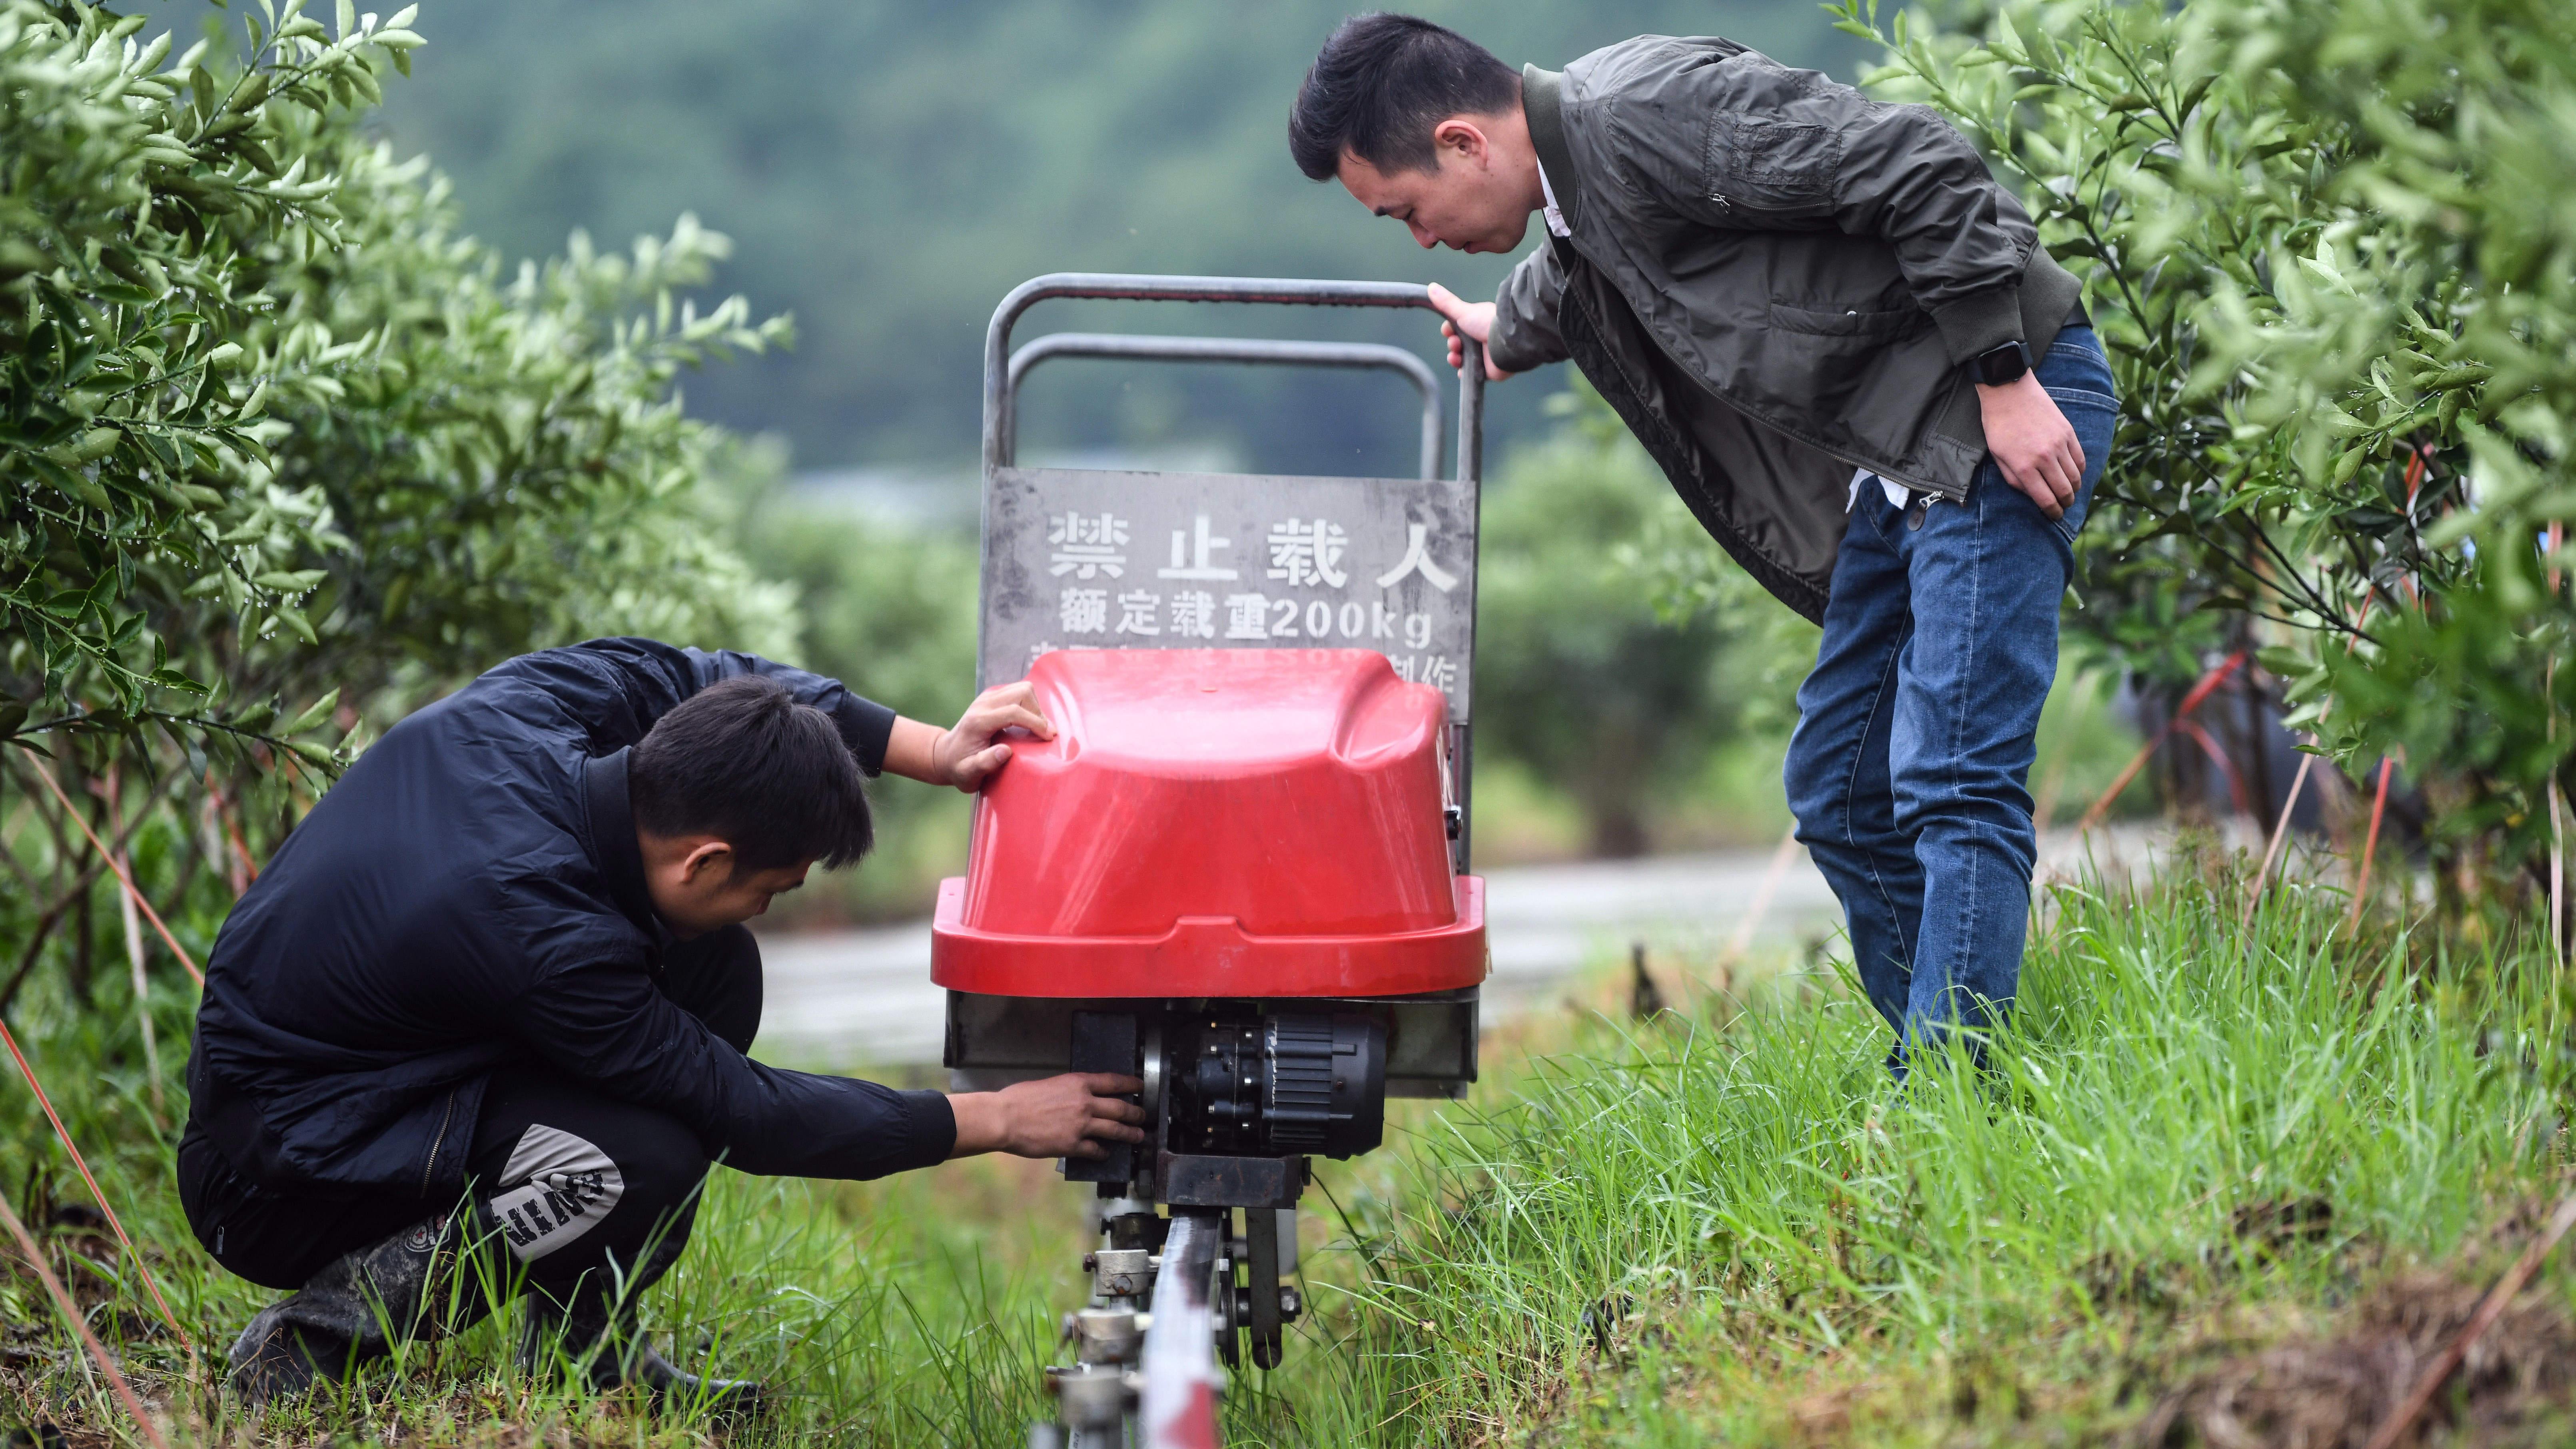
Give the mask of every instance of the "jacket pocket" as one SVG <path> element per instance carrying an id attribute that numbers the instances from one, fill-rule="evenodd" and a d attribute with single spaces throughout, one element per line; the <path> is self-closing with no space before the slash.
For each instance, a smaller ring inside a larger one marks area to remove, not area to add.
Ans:
<path id="1" fill-rule="evenodd" d="M 1831 206 L 1841 157 L 1840 137 L 1828 126 L 1722 112 L 1711 116 L 1703 153 L 1702 193 L 1715 202 L 1728 207 L 1741 205 L 1765 213 L 1821 211 Z"/>
<path id="2" fill-rule="evenodd" d="M 1924 433 L 1948 396 L 1951 373 L 1937 361 L 1926 385 L 1925 357 L 1938 351 L 1938 333 L 1927 314 L 1914 307 L 1831 306 L 1828 298 L 1810 296 L 1794 302 L 1775 300 L 1759 313 L 1758 334 L 1740 339 L 1749 351 L 1737 385 L 1786 431 L 1827 452 L 1916 486 L 1952 493 L 1974 468 L 1974 457 L 1955 463 L 1926 456 Z"/>
<path id="3" fill-rule="evenodd" d="M 1797 304 L 1774 298 L 1769 304 L 1769 318 L 1774 329 L 1823 337 L 1848 338 L 1863 341 L 1899 339 L 1931 323 L 1929 315 L 1919 308 L 1881 309 L 1830 309 Z"/>

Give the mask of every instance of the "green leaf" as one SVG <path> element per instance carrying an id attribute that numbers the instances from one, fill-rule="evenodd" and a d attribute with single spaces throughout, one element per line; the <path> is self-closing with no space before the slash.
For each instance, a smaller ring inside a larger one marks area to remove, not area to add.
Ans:
<path id="1" fill-rule="evenodd" d="M 2267 646 L 2256 651 L 2256 661 L 2264 671 L 2282 679 L 2294 679 L 2306 673 L 2314 666 L 2309 656 L 2297 650 L 2280 646 Z"/>
<path id="2" fill-rule="evenodd" d="M 2044 21 L 2025 12 L 2015 11 L 2010 17 L 2013 30 L 2035 63 L 2044 70 L 2055 72 L 2063 69 L 2062 58 L 2052 37 L 2047 32 Z"/>
<path id="3" fill-rule="evenodd" d="M 2189 116 L 2198 109 L 2218 76 L 2215 72 L 2203 76 L 2193 84 L 2184 97 L 2181 104 L 2179 114 Z"/>
<path id="4" fill-rule="evenodd" d="M 300 734 L 329 719 L 339 700 L 341 690 L 334 688 L 281 728 L 278 733 L 288 736 Z"/>

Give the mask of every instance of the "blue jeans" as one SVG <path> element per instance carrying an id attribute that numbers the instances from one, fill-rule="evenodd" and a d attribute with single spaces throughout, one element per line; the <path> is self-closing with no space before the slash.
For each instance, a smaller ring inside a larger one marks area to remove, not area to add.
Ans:
<path id="1" fill-rule="evenodd" d="M 1817 665 L 1798 692 L 1799 717 L 1784 772 L 1798 835 L 1844 906 L 1858 973 L 1872 1004 L 1897 1032 L 1888 1066 L 1901 1078 L 1907 1049 L 1953 1026 L 1995 1023 L 2015 995 L 2025 939 L 2036 841 L 2027 782 L 2041 710 L 2056 673 L 2060 598 L 2073 572 L 2072 548 L 2109 449 L 2116 409 L 2110 372 L 2092 328 L 2066 327 L 2034 371 L 2076 432 L 2086 460 L 2082 486 L 2061 520 L 2051 521 L 1989 461 L 1977 473 L 1965 502 L 1894 507 L 1873 480 L 1860 488 L 1835 565 Z"/>

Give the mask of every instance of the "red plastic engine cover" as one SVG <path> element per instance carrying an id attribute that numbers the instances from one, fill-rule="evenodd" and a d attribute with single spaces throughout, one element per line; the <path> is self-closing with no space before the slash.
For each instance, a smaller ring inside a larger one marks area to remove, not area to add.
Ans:
<path id="1" fill-rule="evenodd" d="M 1477 985 L 1487 974 L 1481 879 L 1451 874 L 1441 786 L 1444 703 L 1439 690 L 1399 680 L 1382 654 L 1357 650 L 1058 651 L 1038 658 L 1029 676 L 1057 738 L 1016 740 L 1013 760 L 980 795 L 968 876 L 943 881 L 933 930 L 932 979 L 943 987 L 985 995 L 1054 997 L 1265 997 L 1410 995 Z"/>

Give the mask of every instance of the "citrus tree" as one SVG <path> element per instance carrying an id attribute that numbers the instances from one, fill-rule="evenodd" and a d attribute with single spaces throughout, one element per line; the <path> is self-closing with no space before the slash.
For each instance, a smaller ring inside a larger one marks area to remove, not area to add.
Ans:
<path id="1" fill-rule="evenodd" d="M 2576 115 L 2576 26 L 2548 0 L 2195 0 L 2179 6 L 2063 0 L 1948 15 L 1942 26 L 1849 0 L 1840 23 L 1887 46 L 1888 62 L 1869 81 L 1883 96 L 1931 102 L 1969 133 L 2027 201 L 2048 247 L 2087 277 L 2086 299 L 2112 358 L 2124 406 L 2069 621 L 2080 637 L 2140 677 L 2189 678 L 2221 643 L 2250 635 L 2315 747 L 2360 771 L 2396 755 L 2439 804 L 2437 844 L 2539 871 L 2553 838 L 2553 795 L 2576 783 L 2570 604 L 2565 522 L 2576 509 L 2576 211 L 2576 161 L 2563 142 Z"/>
<path id="2" fill-rule="evenodd" d="M 333 24 L 264 0 L 224 50 L 143 37 L 146 18 L 61 0 L 0 0 L 0 723 L 9 807 L 0 813 L 0 857 L 23 884 L 0 907 L 21 958 L 0 963 L 2 1005 L 58 921 L 85 918 L 100 868 L 64 801 L 114 846 L 144 826 L 153 802 L 176 802 L 156 888 L 177 893 L 212 864 L 238 879 L 363 736 L 359 710 L 388 718 L 514 652 L 621 629 L 783 653 L 794 648 L 792 600 L 741 562 L 704 481 L 735 452 L 725 435 L 684 415 L 674 381 L 709 356 L 783 342 L 785 320 L 755 323 L 739 297 L 700 312 L 685 294 L 705 282 L 727 242 L 689 220 L 620 254 L 575 239 L 562 257 L 513 267 L 456 229 L 444 182 L 421 160 L 399 160 L 356 125 L 421 42 L 408 7 L 379 22 L 341 1 Z"/>

